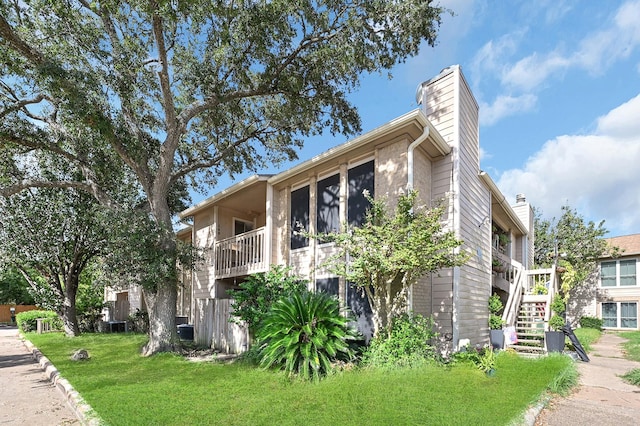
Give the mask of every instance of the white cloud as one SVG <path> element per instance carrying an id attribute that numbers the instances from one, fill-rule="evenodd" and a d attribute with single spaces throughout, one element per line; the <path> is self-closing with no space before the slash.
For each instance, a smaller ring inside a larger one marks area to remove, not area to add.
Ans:
<path id="1" fill-rule="evenodd" d="M 537 97 L 532 94 L 525 94 L 518 96 L 502 95 L 496 98 L 492 104 L 487 104 L 480 101 L 480 125 L 491 125 L 504 117 L 528 111 L 535 107 Z"/>
<path id="2" fill-rule="evenodd" d="M 524 95 L 531 95 L 543 89 L 551 78 L 562 78 L 565 72 L 571 69 L 581 69 L 592 75 L 599 75 L 616 62 L 630 56 L 640 45 L 640 0 L 625 2 L 600 29 L 584 36 L 573 52 L 561 43 L 547 52 L 535 52 L 514 61 L 512 59 L 513 54 L 521 45 L 520 39 L 510 34 L 485 44 L 476 54 L 472 63 L 472 70 L 484 76 L 496 75 L 502 87 L 510 95 L 498 94 L 494 105 L 501 103 L 500 98 L 520 98 L 527 99 Z M 510 109 L 495 109 L 486 115 L 492 117 L 486 124 L 492 124 L 513 113 Z M 561 16 L 568 10 L 568 6 L 559 5 L 555 17 Z M 500 111 L 505 114 L 501 116 L 497 115 Z"/>
<path id="3" fill-rule="evenodd" d="M 605 228 L 613 230 L 617 234 L 640 233 L 640 216 L 636 212 L 640 211 L 640 192 L 638 188 L 640 175 L 640 136 L 638 120 L 640 116 L 640 94 L 629 101 L 599 118 L 596 131 L 590 135 L 565 135 L 546 142 L 539 152 L 529 158 L 523 168 L 508 170 L 501 175 L 497 183 L 504 194 L 525 193 L 532 204 L 541 209 L 546 217 L 559 217 L 561 205 L 568 204 L 576 209 L 587 218 L 596 222 L 606 219 Z"/>

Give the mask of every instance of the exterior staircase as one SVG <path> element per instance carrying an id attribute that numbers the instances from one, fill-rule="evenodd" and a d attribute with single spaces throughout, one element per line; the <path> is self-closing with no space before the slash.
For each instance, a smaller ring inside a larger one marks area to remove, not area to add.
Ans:
<path id="1" fill-rule="evenodd" d="M 545 353 L 544 333 L 545 329 L 545 313 L 547 309 L 547 295 L 537 296 L 531 296 L 525 295 L 521 303 L 515 327 L 517 338 L 517 343 L 509 346 L 511 348 L 522 354 L 537 355 Z"/>
<path id="2" fill-rule="evenodd" d="M 551 301 L 557 292 L 557 281 L 555 268 L 546 269 L 526 270 L 519 263 L 512 261 L 509 285 L 509 295 L 502 318 L 506 327 L 514 327 L 517 335 L 517 342 L 513 344 L 507 344 L 505 348 L 510 348 L 525 356 L 538 356 L 546 353 L 545 338 L 545 332 L 548 328 Z M 547 294 L 539 295 L 533 294 L 534 290 L 542 286 L 547 289 Z"/>

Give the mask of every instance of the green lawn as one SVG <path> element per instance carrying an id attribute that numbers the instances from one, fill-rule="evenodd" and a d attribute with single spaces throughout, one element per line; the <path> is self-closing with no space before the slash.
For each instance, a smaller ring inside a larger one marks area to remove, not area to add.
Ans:
<path id="1" fill-rule="evenodd" d="M 592 328 L 578 328 L 574 330 L 574 333 L 583 347 L 585 351 L 590 352 L 592 349 L 591 344 L 595 342 L 599 339 L 602 334 L 602 331 Z M 573 348 L 568 337 L 566 340 L 570 349 L 574 349 Z"/>
<path id="2" fill-rule="evenodd" d="M 359 425 L 426 424 L 451 425 L 484 424 L 508 424 L 519 416 L 548 389 L 558 386 L 557 376 L 568 381 L 575 378 L 573 362 L 567 356 L 553 356 L 530 360 L 506 352 L 497 357 L 497 374 L 490 378 L 473 366 L 460 365 L 449 368 L 435 366 L 391 371 L 355 370 L 331 376 L 317 383 L 290 382 L 280 373 L 258 369 L 241 364 L 192 363 L 170 353 L 143 359 L 138 353 L 145 340 L 145 336 L 126 334 L 88 334 L 70 340 L 60 334 L 28 334 L 28 338 L 46 355 L 108 425 L 184 425 L 207 424 L 242 425 Z M 84 362 L 71 362 L 69 356 L 79 348 L 87 349 L 92 359 Z"/>
<path id="3" fill-rule="evenodd" d="M 623 344 L 624 349 L 626 353 L 625 358 L 635 361 L 640 361 L 640 331 L 634 331 L 632 332 L 623 332 L 619 333 L 620 336 L 629 340 Z"/>

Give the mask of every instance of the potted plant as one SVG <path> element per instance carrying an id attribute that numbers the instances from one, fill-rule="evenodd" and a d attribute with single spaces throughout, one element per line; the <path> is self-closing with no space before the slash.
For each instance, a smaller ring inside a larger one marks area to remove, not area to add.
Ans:
<path id="1" fill-rule="evenodd" d="M 503 308 L 503 304 L 499 296 L 495 293 L 489 297 L 488 305 L 489 309 L 489 319 L 488 323 L 490 330 L 490 338 L 491 346 L 495 349 L 502 349 L 504 346 L 504 334 L 502 328 L 504 323 L 500 314 Z"/>
<path id="2" fill-rule="evenodd" d="M 549 320 L 549 326 L 550 330 L 545 332 L 545 341 L 548 352 L 561 352 L 564 350 L 565 342 L 565 336 L 561 329 L 565 325 L 565 321 L 562 315 L 564 314 L 566 307 L 563 299 L 559 296 L 555 296 L 551 305 L 552 316 Z"/>
<path id="3" fill-rule="evenodd" d="M 502 262 L 496 257 L 495 256 L 492 260 L 492 270 L 499 273 L 505 271 L 505 268 Z"/>

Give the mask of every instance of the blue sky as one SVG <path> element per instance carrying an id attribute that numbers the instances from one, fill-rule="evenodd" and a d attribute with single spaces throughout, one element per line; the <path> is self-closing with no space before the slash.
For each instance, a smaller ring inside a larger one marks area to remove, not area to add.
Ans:
<path id="1" fill-rule="evenodd" d="M 415 89 L 419 83 L 436 75 L 449 65 L 459 64 L 480 106 L 480 144 L 482 152 L 481 168 L 488 172 L 506 196 L 515 203 L 515 193 L 522 193 L 549 218 L 559 216 L 560 206 L 568 204 L 588 219 L 597 222 L 604 220 L 610 236 L 640 233 L 640 1 L 540 0 L 534 1 L 442 0 L 441 4 L 455 12 L 455 16 L 445 16 L 439 35 L 439 44 L 434 48 L 425 45 L 418 56 L 394 68 L 392 81 L 385 74 L 364 76 L 360 89 L 350 97 L 361 113 L 364 132 L 416 108 Z M 310 158 L 348 139 L 329 135 L 309 140 L 299 154 L 299 162 Z M 211 196 L 233 182 L 222 178 L 219 185 L 211 190 Z M 292 164 L 283 164 L 275 168 L 259 172 L 271 173 L 287 169 Z"/>

